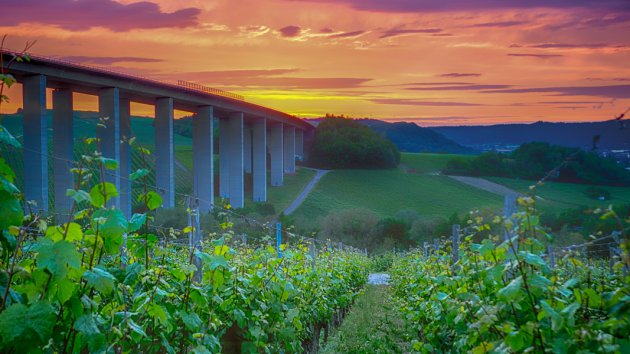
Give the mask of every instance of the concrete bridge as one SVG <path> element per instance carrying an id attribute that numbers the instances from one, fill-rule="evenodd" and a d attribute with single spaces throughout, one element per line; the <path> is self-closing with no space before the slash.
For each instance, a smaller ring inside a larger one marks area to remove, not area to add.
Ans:
<path id="1" fill-rule="evenodd" d="M 9 70 L 23 86 L 24 174 L 24 192 L 26 200 L 34 200 L 41 211 L 48 209 L 49 163 L 53 163 L 55 211 L 68 211 L 72 202 L 66 195 L 66 190 L 74 187 L 70 165 L 74 158 L 73 115 L 73 92 L 98 96 L 99 117 L 107 117 L 104 125 L 96 128 L 103 156 L 119 161 L 118 170 L 107 175 L 106 179 L 117 187 L 119 195 L 113 202 L 127 214 L 131 215 L 131 181 L 127 178 L 131 172 L 131 153 L 128 141 L 131 136 L 130 121 L 130 101 L 155 105 L 155 158 L 156 190 L 162 194 L 164 207 L 173 207 L 175 202 L 174 144 L 173 131 L 174 109 L 193 113 L 193 194 L 198 200 L 202 211 L 209 211 L 214 203 L 213 126 L 218 121 L 220 133 L 219 144 L 219 195 L 228 199 L 234 208 L 242 208 L 245 200 L 244 185 L 244 173 L 253 174 L 253 200 L 259 203 L 267 200 L 267 185 L 283 186 L 284 174 L 295 173 L 295 157 L 304 155 L 304 140 L 313 132 L 313 126 L 291 115 L 245 101 L 238 95 L 185 82 L 171 84 L 43 57 L 33 56 L 29 62 L 14 62 Z M 46 88 L 52 88 L 53 115 L 52 126 L 47 128 L 46 101 Z M 48 131 L 52 127 L 53 162 L 48 159 Z M 2 52 L 5 64 L 12 56 L 11 52 Z M 270 172 L 270 183 L 266 180 L 269 166 Z M 266 165 L 268 152 L 270 156 L 270 166 Z"/>

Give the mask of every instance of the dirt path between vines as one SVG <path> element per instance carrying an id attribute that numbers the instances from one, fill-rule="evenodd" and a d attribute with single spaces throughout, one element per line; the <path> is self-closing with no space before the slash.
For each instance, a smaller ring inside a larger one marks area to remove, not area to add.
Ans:
<path id="1" fill-rule="evenodd" d="M 451 178 L 460 182 L 482 190 L 495 194 L 503 196 L 510 195 L 520 195 L 521 193 L 502 185 L 482 178 L 463 176 L 459 176 L 447 175 Z"/>
<path id="2" fill-rule="evenodd" d="M 326 170 L 316 169 L 316 174 L 313 178 L 307 185 L 300 193 L 296 199 L 284 210 L 284 215 L 288 215 L 294 212 L 304 201 L 320 179 L 331 170 Z"/>

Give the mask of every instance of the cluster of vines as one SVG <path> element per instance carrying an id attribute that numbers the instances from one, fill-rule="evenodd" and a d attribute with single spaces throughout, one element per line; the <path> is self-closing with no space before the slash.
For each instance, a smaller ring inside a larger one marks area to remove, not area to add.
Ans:
<path id="1" fill-rule="evenodd" d="M 454 258 L 450 242 L 443 243 L 442 252 L 430 254 L 420 251 L 411 252 L 395 260 L 391 270 L 393 290 L 402 303 L 402 310 L 417 327 L 418 334 L 413 347 L 420 352 L 518 353 L 522 352 L 577 353 L 599 352 L 620 353 L 630 352 L 630 280 L 621 269 L 628 266 L 627 239 L 622 242 L 626 254 L 615 262 L 613 275 L 607 267 L 583 262 L 573 254 L 567 254 L 558 267 L 550 267 L 542 240 L 550 237 L 539 224 L 533 207 L 534 199 L 526 197 L 519 199 L 523 210 L 506 219 L 497 217 L 489 221 L 477 216 L 469 225 L 467 233 L 456 251 L 459 257 Z M 602 217 L 617 217 L 622 229 L 630 223 L 630 219 L 622 220 L 609 209 Z M 510 232 L 511 237 L 502 242 L 505 232 Z"/>
<path id="2" fill-rule="evenodd" d="M 159 245 L 157 236 L 150 231 L 151 214 L 161 205 L 161 195 L 147 188 L 139 198 L 146 212 L 135 214 L 128 220 L 119 209 L 110 206 L 118 193 L 114 185 L 104 180 L 108 170 L 116 170 L 118 163 L 96 153 L 82 158 L 74 170 L 76 186 L 67 192 L 74 202 L 69 218 L 57 224 L 22 209 L 22 195 L 14 185 L 15 175 L 0 157 L 0 352 L 75 352 L 120 353 L 124 352 L 151 353 L 219 352 L 225 346 L 245 352 L 300 352 L 313 337 L 351 303 L 367 279 L 367 258 L 361 254 L 327 249 L 319 253 L 317 266 L 312 268 L 308 246 L 299 244 L 284 247 L 281 259 L 274 247 L 231 248 L 226 241 L 233 236 L 227 221 L 223 230 L 209 236 L 201 248 L 192 253 L 186 248 Z M 140 180 L 146 176 L 147 169 L 138 169 L 130 177 Z M 0 136 L 7 144 L 19 144 L 9 134 Z M 91 185 L 95 172 L 101 182 Z"/>

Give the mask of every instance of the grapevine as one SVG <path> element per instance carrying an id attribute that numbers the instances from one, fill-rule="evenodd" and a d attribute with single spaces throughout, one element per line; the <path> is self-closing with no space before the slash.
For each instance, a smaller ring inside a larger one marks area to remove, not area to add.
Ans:
<path id="1" fill-rule="evenodd" d="M 202 353 L 219 352 L 225 347 L 244 352 L 301 352 L 313 345 L 314 339 L 341 312 L 349 307 L 367 279 L 368 260 L 363 254 L 327 248 L 321 249 L 313 269 L 308 244 L 283 244 L 282 258 L 272 246 L 232 246 L 233 233 L 226 222 L 224 228 L 206 236 L 206 241 L 191 255 L 188 248 L 160 242 L 149 226 L 153 213 L 162 203 L 156 191 L 146 190 L 139 198 L 145 207 L 146 213 L 136 213 L 128 220 L 120 210 L 110 206 L 118 193 L 114 185 L 104 181 L 105 171 L 117 169 L 117 163 L 96 153 L 82 158 L 75 169 L 76 187 L 67 193 L 74 201 L 72 215 L 61 223 L 53 223 L 51 219 L 24 212 L 11 169 L 0 159 L 0 213 L 1 245 L 0 294 L 4 294 L 0 312 L 0 351 L 20 353 L 52 352 L 67 353 L 91 352 L 100 353 L 182 353 L 189 352 Z M 101 180 L 92 185 L 95 176 L 89 171 L 98 171 Z M 144 170 L 132 174 L 132 178 L 142 178 Z M 198 282 L 194 276 L 197 271 L 202 275 Z M 200 259 L 201 267 L 197 268 L 194 259 Z"/>
<path id="2" fill-rule="evenodd" d="M 615 261 L 613 275 L 598 262 L 586 262 L 582 256 L 572 252 L 564 254 L 555 265 L 551 266 L 542 240 L 550 237 L 540 225 L 534 207 L 534 198 L 525 197 L 518 199 L 523 209 L 509 218 L 494 217 L 491 221 L 473 214 L 464 239 L 455 251 L 459 256 L 457 262 L 453 263 L 451 243 L 446 241 L 438 252 L 413 251 L 395 260 L 391 270 L 393 289 L 397 297 L 403 302 L 402 309 L 418 330 L 413 347 L 420 352 L 518 353 L 522 352 L 577 353 L 597 352 L 622 353 L 630 351 L 630 280 L 621 270 L 627 263 L 627 255 Z M 603 217 L 617 217 L 622 223 L 629 223 L 618 218 L 611 209 Z M 509 230 L 511 237 L 505 241 L 503 234 Z"/>

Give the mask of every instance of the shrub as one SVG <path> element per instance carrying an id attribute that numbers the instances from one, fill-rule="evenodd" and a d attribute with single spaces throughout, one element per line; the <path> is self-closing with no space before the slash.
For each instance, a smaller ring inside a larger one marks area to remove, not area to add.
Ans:
<path id="1" fill-rule="evenodd" d="M 326 239 L 334 239 L 353 246 L 372 249 L 376 241 L 377 233 L 378 216 L 371 211 L 364 209 L 348 209 L 327 215 L 322 221 L 321 226 L 320 237 Z"/>
<path id="2" fill-rule="evenodd" d="M 593 186 L 593 187 L 588 188 L 584 193 L 585 195 L 592 199 L 601 200 L 610 200 L 611 198 L 610 192 L 608 190 L 598 187 Z"/>
<path id="3" fill-rule="evenodd" d="M 346 168 L 355 169 L 382 168 L 394 168 L 400 163 L 400 153 L 393 143 L 370 129 L 350 119 L 333 117 L 322 120 L 316 129 L 314 142 L 309 156 L 309 164 L 319 168 L 334 169 Z"/>

